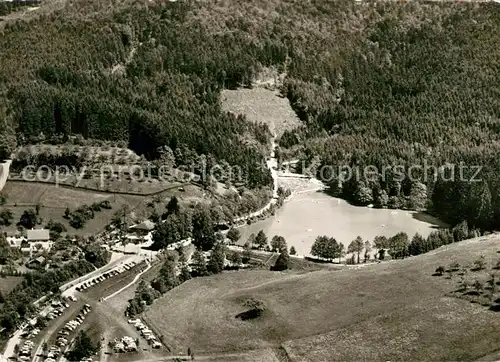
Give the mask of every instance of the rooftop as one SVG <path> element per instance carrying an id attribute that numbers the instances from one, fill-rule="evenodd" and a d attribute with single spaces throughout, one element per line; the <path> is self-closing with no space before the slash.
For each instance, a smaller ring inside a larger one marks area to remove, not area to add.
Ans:
<path id="1" fill-rule="evenodd" d="M 155 224 L 151 221 L 150 220 L 146 220 L 138 224 L 131 226 L 130 229 L 137 230 L 150 231 L 154 229 L 155 228 Z"/>
<path id="2" fill-rule="evenodd" d="M 27 233 L 28 241 L 46 241 L 50 240 L 50 234 L 48 229 L 35 229 L 31 230 L 28 230 Z"/>

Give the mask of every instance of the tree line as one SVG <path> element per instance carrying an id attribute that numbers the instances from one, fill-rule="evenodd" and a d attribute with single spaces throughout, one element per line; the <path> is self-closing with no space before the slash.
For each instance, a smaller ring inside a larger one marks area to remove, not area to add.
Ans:
<path id="1" fill-rule="evenodd" d="M 334 237 L 322 236 L 317 237 L 311 248 L 311 255 L 324 259 L 331 262 L 338 258 L 338 263 L 348 254 L 352 254 L 351 258 L 345 261 L 352 264 L 361 263 L 361 255 L 363 255 L 363 263 L 369 261 L 372 257 L 371 252 L 376 251 L 374 255 L 375 259 L 380 260 L 386 259 L 386 252 L 392 258 L 399 259 L 422 254 L 448 244 L 480 236 L 481 230 L 469 226 L 465 220 L 451 229 L 444 228 L 433 231 L 426 238 L 417 232 L 411 239 L 406 232 L 399 232 L 391 237 L 381 236 L 376 236 L 372 242 L 369 240 L 364 240 L 359 236 L 349 243 L 347 250 L 343 244 L 337 241 Z"/>

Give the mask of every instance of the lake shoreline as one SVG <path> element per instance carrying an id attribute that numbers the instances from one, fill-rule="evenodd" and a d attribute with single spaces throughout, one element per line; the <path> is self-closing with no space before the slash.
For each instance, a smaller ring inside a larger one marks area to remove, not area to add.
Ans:
<path id="1" fill-rule="evenodd" d="M 379 209 L 353 205 L 340 198 L 332 197 L 321 188 L 314 190 L 293 190 L 292 194 L 282 206 L 273 215 L 249 225 L 245 225 L 238 228 L 242 235 L 237 245 L 244 246 L 251 233 L 255 234 L 260 230 L 264 230 L 269 239 L 276 235 L 280 235 L 285 238 L 289 247 L 294 246 L 300 256 L 311 256 L 310 249 L 316 237 L 320 235 L 326 235 L 335 238 L 346 246 L 358 235 L 365 240 L 373 241 L 374 236 L 383 235 L 389 237 L 401 231 L 405 232 L 411 237 L 417 232 L 426 237 L 433 231 L 440 228 L 447 227 L 445 223 L 426 212 L 397 209 Z"/>

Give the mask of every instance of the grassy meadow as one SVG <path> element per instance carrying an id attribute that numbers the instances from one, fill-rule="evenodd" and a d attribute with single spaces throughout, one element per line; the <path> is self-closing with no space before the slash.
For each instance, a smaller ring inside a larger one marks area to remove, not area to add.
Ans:
<path id="1" fill-rule="evenodd" d="M 493 352 L 500 343 L 500 336 L 497 331 L 500 315 L 482 306 L 451 296 L 457 286 L 455 280 L 433 276 L 435 269 L 441 265 L 446 266 L 455 261 L 463 265 L 471 265 L 480 255 L 484 255 L 487 265 L 493 265 L 500 257 L 500 239 L 497 234 L 446 246 L 421 256 L 337 271 L 321 270 L 307 273 L 287 272 L 272 272 L 264 270 L 229 272 L 220 275 L 192 280 L 169 292 L 146 313 L 146 320 L 164 335 L 165 341 L 173 351 L 180 351 L 190 346 L 200 353 L 229 353 L 239 351 L 284 347 L 291 361 L 374 360 L 472 360 Z M 244 322 L 234 317 L 245 310 L 244 302 L 252 298 L 262 301 L 267 308 L 259 318 Z"/>

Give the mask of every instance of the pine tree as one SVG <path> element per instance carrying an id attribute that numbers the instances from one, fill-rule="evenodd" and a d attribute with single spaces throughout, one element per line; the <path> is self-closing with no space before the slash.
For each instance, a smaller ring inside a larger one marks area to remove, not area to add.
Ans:
<path id="1" fill-rule="evenodd" d="M 493 212 L 491 203 L 492 199 L 491 193 L 487 182 L 485 181 L 478 183 L 473 183 L 471 187 L 471 192 L 469 204 L 469 218 L 474 226 L 484 230 L 488 230 L 492 225 L 493 216 Z"/>
<path id="2" fill-rule="evenodd" d="M 263 230 L 260 230 L 257 235 L 255 239 L 255 242 L 257 246 L 261 249 L 264 249 L 267 244 L 268 246 L 268 240 L 266 235 Z"/>
<path id="3" fill-rule="evenodd" d="M 194 269 L 193 271 L 196 276 L 204 276 L 208 275 L 208 271 L 206 261 L 204 255 L 198 250 L 196 250 L 193 255 L 193 259 Z"/>
<path id="4" fill-rule="evenodd" d="M 414 256 L 419 255 L 427 251 L 426 249 L 425 251 L 425 239 L 418 233 L 416 233 L 413 237 L 409 245 L 408 250 L 409 254 Z"/>
<path id="5" fill-rule="evenodd" d="M 364 246 L 364 244 L 363 239 L 359 236 L 349 244 L 348 249 L 348 253 L 353 253 L 357 255 L 357 262 L 359 265 L 360 261 L 360 255 L 363 250 Z"/>
<path id="6" fill-rule="evenodd" d="M 364 248 L 365 249 L 364 260 L 365 264 L 370 258 L 370 253 L 372 249 L 370 241 L 366 240 L 368 241 L 365 241 Z"/>
<path id="7" fill-rule="evenodd" d="M 207 268 L 210 273 L 217 274 L 222 272 L 224 268 L 225 256 L 225 249 L 221 244 L 217 244 L 213 249 L 211 255 Z"/>
<path id="8" fill-rule="evenodd" d="M 271 269 L 277 271 L 282 271 L 288 269 L 289 269 L 289 265 L 290 259 L 288 252 L 286 248 L 285 248 L 280 251 L 280 254 L 273 268 Z"/>

